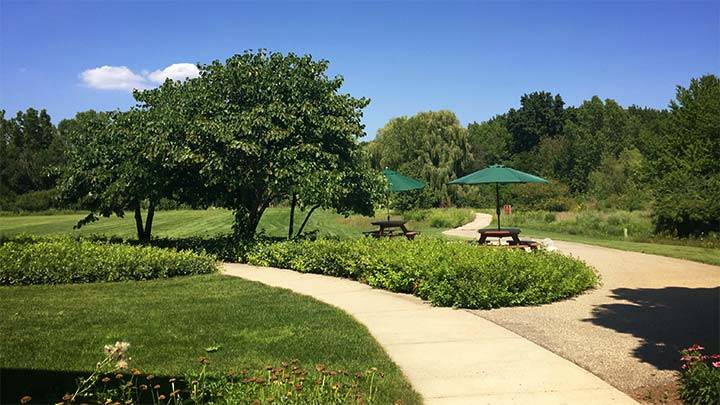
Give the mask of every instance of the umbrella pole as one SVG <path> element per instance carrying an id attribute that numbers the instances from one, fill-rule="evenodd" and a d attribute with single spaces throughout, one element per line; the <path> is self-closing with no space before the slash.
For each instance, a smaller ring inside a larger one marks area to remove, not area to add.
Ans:
<path id="1" fill-rule="evenodd" d="M 390 221 L 390 217 L 389 200 L 389 194 L 390 193 L 386 192 L 386 201 L 387 217 L 387 221 Z"/>
<path id="2" fill-rule="evenodd" d="M 497 221 L 497 225 L 499 231 L 500 229 L 500 207 L 499 188 L 499 183 L 496 183 L 496 207 Z"/>

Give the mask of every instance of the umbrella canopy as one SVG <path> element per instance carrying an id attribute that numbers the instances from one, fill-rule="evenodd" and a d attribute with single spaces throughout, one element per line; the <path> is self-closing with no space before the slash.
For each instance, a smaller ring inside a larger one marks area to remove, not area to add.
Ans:
<path id="1" fill-rule="evenodd" d="M 500 209 L 499 184 L 512 183 L 548 183 L 548 180 L 524 172 L 500 165 L 493 165 L 452 181 L 448 184 L 490 184 L 494 183 L 496 186 L 496 209 L 498 228 L 500 230 Z"/>
<path id="2" fill-rule="evenodd" d="M 401 174 L 387 168 L 383 169 L 383 175 L 388 179 L 388 187 L 386 191 L 386 197 L 387 217 L 388 221 L 390 220 L 389 197 L 387 192 L 401 192 L 415 190 L 424 188 L 425 184 L 424 182 Z"/>
<path id="3" fill-rule="evenodd" d="M 493 165 L 457 179 L 450 182 L 450 184 L 477 184 L 500 183 L 548 183 L 548 180 L 524 172 L 500 165 Z"/>
<path id="4" fill-rule="evenodd" d="M 425 183 L 421 181 L 401 174 L 387 168 L 383 170 L 383 175 L 387 178 L 389 185 L 388 191 L 395 192 L 409 191 L 411 190 L 422 189 L 425 185 Z"/>

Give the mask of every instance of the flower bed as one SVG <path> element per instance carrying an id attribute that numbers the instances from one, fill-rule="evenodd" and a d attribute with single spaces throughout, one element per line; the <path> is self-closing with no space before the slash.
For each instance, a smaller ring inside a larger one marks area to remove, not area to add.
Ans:
<path id="1" fill-rule="evenodd" d="M 682 351 L 681 361 L 683 362 L 680 383 L 681 381 L 681 387 L 680 391 L 682 400 L 688 404 L 720 404 L 720 354 L 713 354 L 709 355 L 703 353 L 704 348 L 696 344 Z"/>
<path id="2" fill-rule="evenodd" d="M 398 239 L 378 239 L 295 241 L 259 244 L 247 255 L 250 264 L 291 269 L 302 272 L 317 273 L 360 280 L 372 286 L 397 292 L 412 293 L 436 305 L 469 308 L 495 308 L 499 307 L 542 304 L 573 296 L 596 285 L 597 277 L 593 270 L 581 261 L 555 253 L 545 252 L 528 253 L 523 251 L 476 246 L 463 242 L 449 242 L 439 239 L 421 237 L 413 241 Z"/>

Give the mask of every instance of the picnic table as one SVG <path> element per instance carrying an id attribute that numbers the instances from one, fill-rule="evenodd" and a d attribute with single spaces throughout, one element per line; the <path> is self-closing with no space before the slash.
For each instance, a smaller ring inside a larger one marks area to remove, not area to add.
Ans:
<path id="1" fill-rule="evenodd" d="M 417 232 L 408 230 L 405 226 L 406 220 L 380 220 L 378 221 L 371 222 L 372 225 L 378 226 L 378 230 L 363 232 L 367 235 L 372 236 L 377 238 L 382 237 L 387 237 L 404 236 L 411 240 L 417 235 Z"/>
<path id="2" fill-rule="evenodd" d="M 484 244 L 487 242 L 487 238 L 512 238 L 508 242 L 508 246 L 521 248 L 528 247 L 534 250 L 539 246 L 535 241 L 524 241 L 519 239 L 520 229 L 516 228 L 492 228 L 490 229 L 481 229 L 477 231 L 480 235 L 479 244 Z"/>

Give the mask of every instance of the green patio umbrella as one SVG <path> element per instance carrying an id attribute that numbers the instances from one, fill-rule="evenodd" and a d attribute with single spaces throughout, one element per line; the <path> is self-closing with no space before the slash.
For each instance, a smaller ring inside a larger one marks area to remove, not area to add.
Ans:
<path id="1" fill-rule="evenodd" d="M 388 179 L 388 187 L 386 191 L 386 205 L 388 213 L 387 217 L 390 221 L 389 198 L 388 192 L 401 192 L 415 190 L 424 188 L 426 186 L 424 182 L 401 174 L 392 170 L 385 168 L 383 171 L 383 175 Z"/>
<path id="2" fill-rule="evenodd" d="M 496 186 L 496 209 L 498 228 L 500 230 L 500 208 L 499 185 L 507 183 L 548 183 L 548 180 L 524 172 L 500 165 L 493 165 L 452 181 L 448 184 L 490 184 L 494 183 Z"/>

